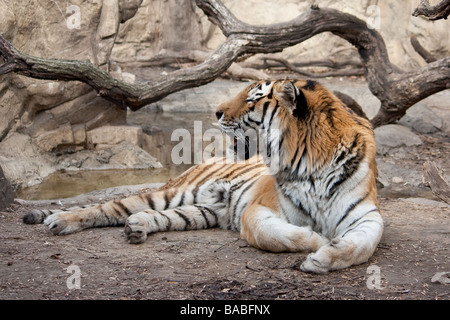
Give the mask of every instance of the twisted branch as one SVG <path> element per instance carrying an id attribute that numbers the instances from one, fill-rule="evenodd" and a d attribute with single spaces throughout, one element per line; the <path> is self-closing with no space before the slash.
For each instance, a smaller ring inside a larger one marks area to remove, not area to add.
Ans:
<path id="1" fill-rule="evenodd" d="M 430 6 L 429 1 L 427 0 L 421 0 L 419 5 L 415 10 L 412 15 L 417 17 L 417 16 L 421 15 L 426 17 L 430 20 L 432 20 L 447 19 L 447 18 L 450 13 L 450 0 L 443 0 L 438 4 L 434 6 Z"/>
<path id="2" fill-rule="evenodd" d="M 398 69 L 390 63 L 384 41 L 377 31 L 368 28 L 365 22 L 349 14 L 334 9 L 313 7 L 289 22 L 260 26 L 249 25 L 240 21 L 218 0 L 196 0 L 197 6 L 202 9 L 211 21 L 218 25 L 227 38 L 203 63 L 189 68 L 177 70 L 163 76 L 159 76 L 149 81 L 130 84 L 113 78 L 106 72 L 87 61 L 60 60 L 38 58 L 19 52 L 0 35 L 0 52 L 6 61 L 0 68 L 0 74 L 13 72 L 35 78 L 53 80 L 76 80 L 84 82 L 96 89 L 99 95 L 115 103 L 133 110 L 137 110 L 174 92 L 191 87 L 203 85 L 212 81 L 229 68 L 238 57 L 249 54 L 279 52 L 285 48 L 302 42 L 322 32 L 330 32 L 348 41 L 357 48 L 371 92 L 381 100 L 381 110 L 372 121 L 374 127 L 398 120 L 410 106 L 432 94 L 450 87 L 450 58 L 445 58 L 429 64 L 417 70 L 406 73 Z"/>

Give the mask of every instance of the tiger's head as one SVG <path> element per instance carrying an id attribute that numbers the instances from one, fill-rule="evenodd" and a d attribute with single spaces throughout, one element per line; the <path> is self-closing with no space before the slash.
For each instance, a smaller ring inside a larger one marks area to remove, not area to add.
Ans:
<path id="1" fill-rule="evenodd" d="M 263 157 L 272 156 L 274 151 L 279 153 L 282 167 L 292 165 L 305 154 L 310 166 L 320 166 L 331 159 L 339 146 L 350 144 L 356 135 L 362 136 L 373 135 L 370 124 L 367 120 L 359 117 L 349 109 L 330 91 L 317 82 L 310 80 L 274 80 L 272 81 L 260 81 L 252 84 L 242 91 L 233 99 L 218 106 L 216 113 L 219 125 L 224 132 L 237 138 L 234 145 L 235 151 L 237 141 L 249 145 L 248 131 L 257 131 L 264 139 L 267 144 L 267 153 L 263 153 Z M 246 157 L 250 156 L 246 147 Z"/>

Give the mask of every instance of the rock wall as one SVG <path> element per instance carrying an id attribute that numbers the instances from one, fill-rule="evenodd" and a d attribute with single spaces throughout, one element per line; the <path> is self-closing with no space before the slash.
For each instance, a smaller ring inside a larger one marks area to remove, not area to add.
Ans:
<path id="1" fill-rule="evenodd" d="M 0 211 L 1 211 L 7 208 L 13 202 L 14 198 L 14 193 L 12 188 L 9 182 L 5 177 L 2 169 L 0 165 Z"/>
<path id="2" fill-rule="evenodd" d="M 24 4 L 16 1 L 0 0 L 0 28 L 7 31 L 2 34 L 18 49 L 28 54 L 48 58 L 75 59 L 89 59 L 92 63 L 107 68 L 110 55 L 120 22 L 121 13 L 119 0 L 72 1 L 72 4 L 48 0 L 42 1 L 32 0 Z M 0 140 L 4 139 L 10 131 L 19 131 L 29 135 L 34 139 L 39 139 L 40 135 L 52 130 L 55 136 L 60 130 L 62 135 L 66 135 L 68 123 L 72 130 L 78 137 L 81 130 L 88 130 L 106 124 L 125 122 L 127 112 L 117 107 L 112 107 L 109 103 L 98 97 L 89 86 L 76 82 L 41 81 L 11 74 L 1 77 L 0 91 L 1 99 Z M 58 148 L 60 144 L 44 147 L 45 151 Z M 63 144 L 79 144 L 76 138 L 72 142 L 64 139 Z M 137 8 L 141 1 L 134 1 Z"/>
<path id="3" fill-rule="evenodd" d="M 222 2 L 241 20 L 249 24 L 262 25 L 289 21 L 301 14 L 313 5 L 337 9 L 354 15 L 367 22 L 381 33 L 385 41 L 392 62 L 402 68 L 411 69 L 425 64 L 424 60 L 415 52 L 410 43 L 411 34 L 415 34 L 422 45 L 437 57 L 449 56 L 450 47 L 450 35 L 447 20 L 441 20 L 433 22 L 421 17 L 413 17 L 412 13 L 419 3 L 419 0 L 392 1 L 388 0 L 344 0 L 340 1 L 328 0 L 223 0 Z M 187 49 L 195 49 L 205 44 L 208 49 L 214 49 L 225 39 L 219 28 L 209 22 L 203 12 L 194 6 L 193 10 L 189 0 L 144 0 L 141 8 L 135 16 L 120 27 L 117 43 L 113 50 L 113 59 L 119 61 L 136 61 L 148 59 L 162 50 Z M 307 61 L 319 59 L 330 59 L 343 60 L 358 57 L 356 49 L 346 41 L 330 33 L 322 33 L 300 44 L 284 50 L 281 55 L 291 61 Z M 175 12 L 185 12 L 183 20 L 176 17 L 168 19 Z M 173 29 L 173 22 L 179 25 L 179 29 Z M 439 0 L 431 0 L 432 5 Z M 181 46 L 176 48 L 175 43 Z"/>
<path id="4" fill-rule="evenodd" d="M 191 0 L 143 0 L 142 4 L 135 16 L 131 19 L 120 26 L 116 44 L 113 49 L 112 58 L 116 62 L 145 61 L 158 54 L 163 54 L 168 51 L 177 51 L 199 49 L 203 47 L 205 38 L 202 25 L 208 21 L 201 21 L 197 11 L 199 10 Z"/>
<path id="5" fill-rule="evenodd" d="M 15 186 L 35 184 L 48 174 L 62 167 L 58 164 L 62 161 L 58 156 L 72 154 L 77 151 L 89 149 L 88 140 L 89 133 L 99 127 L 125 125 L 127 111 L 99 97 L 88 85 L 78 82 L 50 81 L 37 80 L 14 74 L 8 74 L 0 77 L 0 160 L 6 176 Z M 68 1 L 34 0 L 26 1 L 0 0 L 0 28 L 3 36 L 21 51 L 39 57 L 81 60 L 86 59 L 109 71 L 111 51 L 118 33 L 119 25 L 134 16 L 143 0 L 76 0 Z M 133 76 L 114 69 L 116 76 L 133 82 Z M 93 168 L 101 168 L 104 162 L 92 163 Z M 91 157 L 95 159 L 97 150 L 91 147 Z M 147 165 L 161 165 L 155 160 Z M 121 152 L 115 145 L 114 151 Z"/>

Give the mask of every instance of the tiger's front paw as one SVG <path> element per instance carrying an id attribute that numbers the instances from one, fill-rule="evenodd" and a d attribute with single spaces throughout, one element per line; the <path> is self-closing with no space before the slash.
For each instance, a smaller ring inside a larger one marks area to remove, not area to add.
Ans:
<path id="1" fill-rule="evenodd" d="M 65 235 L 77 232 L 82 230 L 81 220 L 74 213 L 68 212 L 59 212 L 61 213 L 56 213 L 48 217 L 44 221 L 44 223 L 54 235 Z"/>
<path id="2" fill-rule="evenodd" d="M 301 264 L 300 269 L 302 271 L 306 272 L 319 273 L 324 274 L 322 273 L 326 273 L 330 270 L 329 265 L 320 260 L 320 258 L 314 253 L 310 253 L 307 257 L 305 261 Z"/>
<path id="3" fill-rule="evenodd" d="M 147 235 L 150 231 L 149 223 L 146 218 L 137 213 L 132 215 L 127 219 L 124 232 L 125 232 L 125 236 L 128 242 L 128 243 L 135 244 L 143 243 L 147 239 Z"/>

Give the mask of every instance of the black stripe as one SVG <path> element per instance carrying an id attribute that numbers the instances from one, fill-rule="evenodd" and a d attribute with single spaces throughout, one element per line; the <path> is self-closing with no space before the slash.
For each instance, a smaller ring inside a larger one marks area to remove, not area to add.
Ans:
<path id="1" fill-rule="evenodd" d="M 209 228 L 211 227 L 209 221 L 205 212 L 201 209 L 200 210 L 200 211 L 206 223 L 206 227 Z"/>
<path id="2" fill-rule="evenodd" d="M 235 169 L 222 178 L 225 180 L 226 180 L 237 172 L 239 172 L 235 175 L 242 175 L 259 167 L 265 166 L 264 164 L 258 163 L 252 166 L 243 166 Z"/>
<path id="3" fill-rule="evenodd" d="M 279 105 L 278 100 L 271 114 L 271 115 L 269 122 L 269 126 L 268 126 L 270 129 L 271 124 L 275 114 L 277 111 L 279 107 Z"/>
<path id="4" fill-rule="evenodd" d="M 349 232 L 353 231 L 354 230 L 362 224 L 368 222 L 374 222 L 376 221 L 372 220 L 368 219 L 370 220 L 365 220 L 361 221 L 352 228 L 346 230 L 344 234 L 340 237 L 342 238 Z M 350 224 L 347 228 L 354 224 L 356 222 L 360 220 L 361 220 L 361 218 L 365 216 L 369 213 L 371 212 L 378 211 L 378 209 L 376 209 L 369 212 L 368 212 Z"/>
<path id="5" fill-rule="evenodd" d="M 185 192 L 183 192 L 179 203 L 178 206 L 183 206 L 184 205 L 185 197 Z"/>
<path id="6" fill-rule="evenodd" d="M 263 115 L 262 113 L 261 123 L 264 123 L 264 119 L 266 115 L 269 104 L 270 106 L 270 101 L 268 101 L 264 103 L 263 108 Z"/>
<path id="7" fill-rule="evenodd" d="M 244 125 L 253 129 L 257 129 L 258 128 L 256 125 L 256 127 L 252 125 L 244 119 L 243 118 L 243 123 L 246 124 Z M 250 118 L 249 119 L 250 121 Z"/>
<path id="8" fill-rule="evenodd" d="M 212 179 L 218 171 L 223 170 L 225 171 L 228 167 L 229 166 L 218 166 L 218 169 L 217 169 L 210 173 L 208 173 L 208 169 L 214 164 L 209 164 L 202 173 L 206 172 L 208 174 L 203 179 L 196 183 L 197 186 L 195 188 L 192 192 L 192 193 L 194 197 L 194 203 L 198 202 L 197 201 L 197 193 L 199 189 L 207 179 Z M 196 178 L 200 176 L 200 174 L 196 176 Z M 195 184 L 195 179 L 190 181 L 194 181 Z"/>
<path id="9" fill-rule="evenodd" d="M 240 194 L 232 212 L 227 228 L 229 230 L 234 222 L 236 216 L 236 212 L 240 202 L 244 194 L 248 192 L 250 188 L 254 185 L 259 178 L 260 177 L 253 177 L 252 180 L 246 181 L 249 182 L 250 182 L 242 191 Z"/>
<path id="10" fill-rule="evenodd" d="M 299 94 L 295 97 L 296 101 L 296 105 L 294 110 L 293 111 L 292 115 L 298 119 L 305 119 L 309 113 L 306 98 L 302 91 L 303 90 L 299 90 Z"/>
<path id="11" fill-rule="evenodd" d="M 108 222 L 107 226 L 113 226 L 117 223 L 112 223 L 114 222 L 110 219 L 113 218 L 109 216 L 103 209 L 101 205 L 99 205 L 98 208 L 101 214 L 104 215 L 104 216 Z M 94 226 L 98 226 L 100 225 L 96 225 L 94 221 Z"/>
<path id="12" fill-rule="evenodd" d="M 353 225 L 359 221 L 368 214 L 372 212 L 379 211 L 378 207 L 373 209 L 365 213 L 359 217 L 357 218 L 348 225 L 347 228 L 351 227 Z"/>
<path id="13" fill-rule="evenodd" d="M 273 94 L 274 86 L 272 86 L 270 92 L 267 96 L 268 99 L 272 99 L 273 98 Z"/>
<path id="14" fill-rule="evenodd" d="M 290 195 L 288 195 L 283 191 L 284 196 L 296 207 L 300 209 L 305 215 L 311 218 L 315 226 L 315 221 L 310 211 L 301 203 L 300 199 L 292 199 Z"/>
<path id="15" fill-rule="evenodd" d="M 172 225 L 171 219 L 165 214 L 161 213 L 163 212 L 157 211 L 159 214 L 167 219 L 167 229 L 165 230 L 170 230 Z"/>
<path id="16" fill-rule="evenodd" d="M 185 214 L 184 216 L 184 213 L 177 209 L 174 209 L 174 212 L 181 218 L 185 221 L 185 228 L 183 229 L 187 230 L 190 225 L 191 227 L 191 222 Z"/>
<path id="17" fill-rule="evenodd" d="M 156 226 L 157 226 L 158 230 L 160 230 L 160 227 L 157 219 L 155 215 L 153 214 L 151 214 L 152 217 L 154 221 Z"/>
<path id="18" fill-rule="evenodd" d="M 292 157 L 290 166 L 293 167 L 295 160 L 299 150 L 299 149 L 298 145 L 297 148 L 295 152 L 293 157 Z"/>
<path id="19" fill-rule="evenodd" d="M 202 205 L 202 209 L 203 208 L 207 211 L 208 211 L 209 214 L 213 216 L 215 220 L 215 224 L 214 224 L 215 226 L 218 222 L 218 217 L 216 213 L 214 211 L 207 207 L 203 207 Z"/>
<path id="20" fill-rule="evenodd" d="M 268 158 L 271 158 L 271 143 L 270 128 L 267 128 L 270 130 L 267 130 L 267 143 L 266 154 Z"/>
<path id="21" fill-rule="evenodd" d="M 357 170 L 359 169 L 361 161 L 365 158 L 365 147 L 363 146 L 357 153 L 355 156 L 350 157 L 342 164 L 343 168 L 343 172 L 334 182 L 329 189 L 328 195 L 331 196 L 335 193 L 339 186 L 354 175 Z M 349 153 L 353 151 L 350 148 Z M 341 154 L 340 156 L 337 158 L 341 158 Z M 329 182 L 331 183 L 334 179 Z"/>
<path id="22" fill-rule="evenodd" d="M 228 207 L 230 207 L 232 199 L 233 199 L 234 192 L 240 188 L 246 183 L 249 181 L 247 180 L 242 179 L 237 183 L 233 185 L 230 189 L 228 193 Z"/>
<path id="23" fill-rule="evenodd" d="M 206 214 L 204 211 L 205 208 L 201 206 L 195 206 L 201 213 L 206 223 L 206 227 L 209 228 L 210 228 L 210 224 Z"/>
<path id="24" fill-rule="evenodd" d="M 359 199 L 351 204 L 350 205 L 347 209 L 344 214 L 340 219 L 336 225 L 336 229 L 340 224 L 348 215 L 354 208 L 368 197 L 369 193 L 368 192 L 365 196 Z"/>
<path id="25" fill-rule="evenodd" d="M 207 218 L 208 228 L 215 226 L 218 222 L 218 218 L 217 215 L 214 211 L 207 207 L 198 205 L 195 205 L 195 207 L 197 207 L 204 215 L 204 211 L 205 211 L 210 214 L 210 215 L 214 217 L 215 221 L 215 222 L 212 226 L 209 222 L 209 218 L 208 220 Z"/>
<path id="26" fill-rule="evenodd" d="M 203 167 L 201 171 L 199 167 L 196 168 L 199 168 L 199 172 L 196 176 L 189 180 L 192 182 L 195 182 L 196 179 L 200 177 L 203 173 L 207 172 L 214 164 L 213 165 L 212 163 L 207 165 Z"/>
<path id="27" fill-rule="evenodd" d="M 152 194 L 146 193 L 145 194 L 141 194 L 140 196 L 141 198 L 145 198 L 150 209 L 155 210 L 155 207 L 154 202 L 152 198 Z"/>
<path id="28" fill-rule="evenodd" d="M 167 190 L 164 194 L 165 206 L 163 210 L 167 210 L 168 209 L 170 204 L 170 201 Z"/>
<path id="29" fill-rule="evenodd" d="M 299 169 L 302 159 L 305 154 L 306 150 L 306 147 L 304 147 L 302 152 L 301 156 L 300 156 L 295 169 L 292 173 L 292 175 L 295 179 L 296 178 L 298 177 L 298 173 Z"/>
<path id="30" fill-rule="evenodd" d="M 279 150 L 281 150 L 283 142 L 284 142 L 284 136 L 282 136 L 279 143 Z"/>
<path id="31" fill-rule="evenodd" d="M 133 214 L 120 200 L 116 200 L 115 202 L 114 200 L 114 204 L 118 205 L 122 211 L 123 211 L 129 216 Z"/>
<path id="32" fill-rule="evenodd" d="M 259 94 L 255 94 L 259 96 L 260 97 L 249 99 L 251 98 L 246 99 L 245 102 L 257 102 L 262 99 L 266 97 L 264 96 L 260 93 L 257 93 Z"/>
<path id="33" fill-rule="evenodd" d="M 258 125 L 258 127 L 261 123 L 262 122 L 252 119 L 249 115 L 248 118 L 249 121 L 254 123 Z"/>

